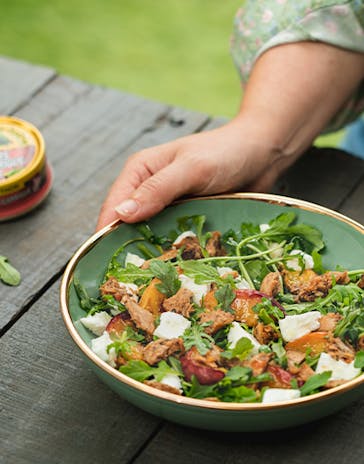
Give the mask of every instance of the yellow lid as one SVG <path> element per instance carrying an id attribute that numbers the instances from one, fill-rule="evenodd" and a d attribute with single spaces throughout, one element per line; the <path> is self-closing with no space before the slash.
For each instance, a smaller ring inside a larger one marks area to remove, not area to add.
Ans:
<path id="1" fill-rule="evenodd" d="M 45 163 L 45 148 L 44 139 L 36 127 L 29 123 L 17 118 L 4 116 L 0 118 L 0 195 L 7 195 L 18 191 L 24 188 L 26 182 L 33 178 L 37 174 L 41 171 Z"/>

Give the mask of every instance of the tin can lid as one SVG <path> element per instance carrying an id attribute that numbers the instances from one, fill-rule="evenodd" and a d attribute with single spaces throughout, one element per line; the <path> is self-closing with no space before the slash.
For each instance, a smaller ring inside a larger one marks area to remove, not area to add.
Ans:
<path id="1" fill-rule="evenodd" d="M 32 178 L 35 174 L 41 170 L 45 162 L 45 156 L 44 139 L 38 130 L 32 124 L 17 118 L 5 116 L 0 117 L 0 195 L 15 189 L 18 183 L 22 184 Z"/>

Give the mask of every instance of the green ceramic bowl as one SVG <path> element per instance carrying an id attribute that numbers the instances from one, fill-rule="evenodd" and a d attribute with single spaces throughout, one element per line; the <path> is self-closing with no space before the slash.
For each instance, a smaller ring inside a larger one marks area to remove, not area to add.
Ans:
<path id="1" fill-rule="evenodd" d="M 68 330 L 71 336 L 95 372 L 103 381 L 124 398 L 138 407 L 158 416 L 181 424 L 200 428 L 224 431 L 259 431 L 289 427 L 311 421 L 334 413 L 350 403 L 364 396 L 364 374 L 338 387 L 306 397 L 291 401 L 268 404 L 249 404 L 214 402 L 184 397 L 161 391 L 136 381 L 111 367 L 96 356 L 90 349 L 91 334 L 77 321 L 85 315 L 79 304 L 72 282 L 74 274 L 78 277 L 91 296 L 97 296 L 99 286 L 109 260 L 120 244 L 136 235 L 135 226 L 123 223 L 114 223 L 94 235 L 81 246 L 69 263 L 65 271 L 61 285 L 61 311 Z M 174 228 L 176 218 L 193 214 L 204 214 L 207 218 L 207 228 L 224 231 L 231 227 L 237 229 L 242 221 L 265 223 L 282 212 L 289 210 L 297 212 L 298 220 L 315 226 L 323 232 L 327 248 L 323 261 L 324 267 L 333 269 L 338 264 L 349 269 L 363 268 L 364 258 L 364 227 L 357 223 L 335 212 L 313 204 L 289 198 L 263 194 L 236 194 L 199 198 L 172 205 L 150 221 L 152 228 L 159 234 Z"/>

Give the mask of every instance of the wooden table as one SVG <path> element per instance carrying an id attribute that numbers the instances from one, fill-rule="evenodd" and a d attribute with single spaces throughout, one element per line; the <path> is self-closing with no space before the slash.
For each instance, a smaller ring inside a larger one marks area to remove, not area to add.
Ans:
<path id="1" fill-rule="evenodd" d="M 66 331 L 58 307 L 59 280 L 66 263 L 78 246 L 93 233 L 100 205 L 111 183 L 128 155 L 142 148 L 218 126 L 222 120 L 132 95 L 78 81 L 58 74 L 51 69 L 2 58 L 0 62 L 0 113 L 18 116 L 35 124 L 45 136 L 48 157 L 55 171 L 54 187 L 47 201 L 31 214 L 0 225 L 0 254 L 7 256 L 22 273 L 22 285 L 13 288 L 0 284 L 1 362 L 1 390 L 0 461 L 8 464 L 97 463 L 245 463 L 357 463 L 364 462 L 364 401 L 355 404 L 335 416 L 293 430 L 255 434 L 223 434 L 185 428 L 163 421 L 140 410 L 123 400 L 101 383 L 83 361 L 79 352 Z M 342 212 L 364 223 L 364 162 L 335 150 L 313 151 L 304 156 L 276 186 L 275 192 L 309 200 Z"/>

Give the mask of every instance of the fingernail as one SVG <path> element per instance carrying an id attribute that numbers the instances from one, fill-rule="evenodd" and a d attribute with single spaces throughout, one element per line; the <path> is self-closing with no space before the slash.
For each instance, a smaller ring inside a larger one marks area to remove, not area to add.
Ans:
<path id="1" fill-rule="evenodd" d="M 131 199 L 127 199 L 122 202 L 122 203 L 115 207 L 115 211 L 121 215 L 124 216 L 128 216 L 132 215 L 136 213 L 139 207 L 138 203 L 135 200 Z"/>

